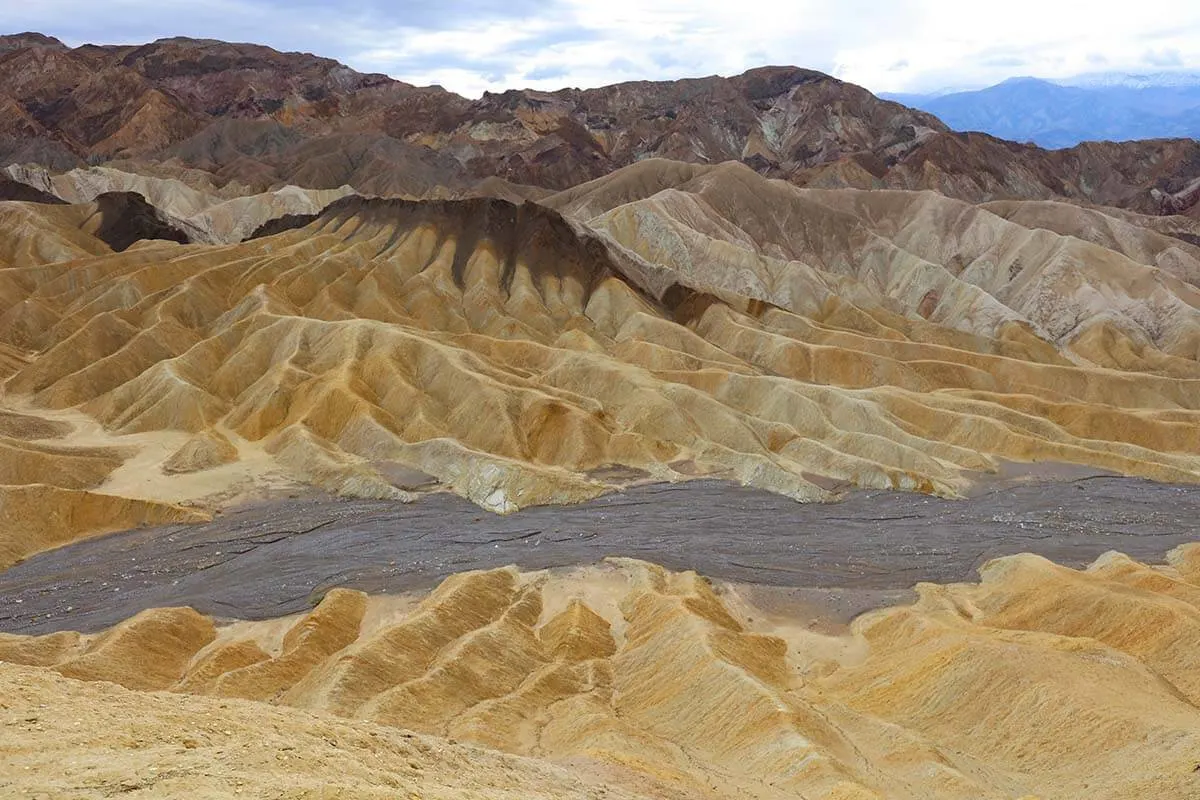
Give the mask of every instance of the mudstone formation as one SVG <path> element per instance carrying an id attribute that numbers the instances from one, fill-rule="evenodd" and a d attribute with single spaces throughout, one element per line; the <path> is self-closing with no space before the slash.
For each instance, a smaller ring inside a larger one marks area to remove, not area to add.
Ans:
<path id="1" fill-rule="evenodd" d="M 306 491 L 413 502 L 422 491 L 453 491 L 492 513 L 592 499 L 634 480 L 723 478 L 812 503 L 860 486 L 960 497 L 1004 464 L 1057 463 L 1181 484 L 1200 483 L 1200 153 L 1195 140 L 1084 144 L 1056 152 L 949 129 L 937 119 L 810 70 L 769 66 L 739 76 L 468 98 L 265 47 L 173 38 L 139 46 L 67 46 L 47 36 L 0 36 L 0 569 L 75 540 L 147 524 L 201 520 L 244 499 Z M 913 798 L 1196 797 L 1200 732 L 1200 558 L 1185 546 L 1156 568 L 1112 553 L 1078 572 L 1026 555 L 989 562 L 978 584 L 918 587 L 919 600 L 822 631 L 755 603 L 754 591 L 632 561 L 537 574 L 505 569 L 456 575 L 424 597 L 388 598 L 334 589 L 303 617 L 253 622 L 217 621 L 186 608 L 148 610 L 98 635 L 0 636 L 1 789 L 101 797 L 111 790 L 310 797 L 334 773 L 352 796 L 611 797 Z M 95 735 L 131 706 L 140 714 L 116 740 Z M 95 777 L 65 752 L 104 762 Z"/>

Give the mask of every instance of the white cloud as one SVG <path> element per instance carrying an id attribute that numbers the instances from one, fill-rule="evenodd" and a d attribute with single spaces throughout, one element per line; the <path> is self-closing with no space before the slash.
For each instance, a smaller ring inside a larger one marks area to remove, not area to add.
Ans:
<path id="1" fill-rule="evenodd" d="M 458 44 L 441 49 L 426 44 L 444 33 L 417 34 L 411 45 L 431 57 L 440 55 L 456 63 L 443 70 L 431 59 L 427 68 L 403 78 L 439 82 L 470 94 L 519 86 L 550 89 L 565 86 L 594 86 L 619 81 L 737 73 L 762 64 L 792 64 L 824 70 L 877 91 L 917 91 L 950 86 L 983 86 L 1016 75 L 1062 77 L 1095 70 L 1102 59 L 1105 70 L 1200 67 L 1200 4 L 1190 0 L 1158 0 L 1153 14 L 1131 15 L 1128 4 L 1102 0 L 1086 4 L 1065 0 L 1013 0 L 985 5 L 954 0 L 796 0 L 786 3 L 763 0 L 561 0 L 555 5 L 558 24 L 595 33 L 595 41 L 550 44 L 533 51 L 495 47 L 485 26 L 467 26 Z M 482 54 L 503 61 L 473 72 L 462 66 Z M 538 27 L 539 35 L 553 38 L 553 25 Z M 515 31 L 537 22 L 537 18 L 512 26 Z M 525 79 L 543 72 L 555 77 Z"/>
<path id="2" fill-rule="evenodd" d="M 467 95 L 513 88 L 589 87 L 625 80 L 732 74 L 763 64 L 793 64 L 827 71 L 877 91 L 918 91 L 947 86 L 983 86 L 1018 74 L 1058 78 L 1088 71 L 1200 68 L 1200 4 L 1192 0 L 1158 0 L 1144 13 L 1131 13 L 1127 1 L 1017 0 L 986 4 L 949 0 L 578 0 L 362 0 L 338 4 L 313 0 L 218 0 L 204 4 L 178 0 L 41 0 L 6 9 L 5 22 L 14 29 L 37 29 L 72 41 L 131 42 L 162 35 L 188 35 L 257 41 L 284 49 L 302 49 L 338 58 L 359 69 L 385 72 L 414 83 L 439 83 Z"/>
<path id="3" fill-rule="evenodd" d="M 1151 14 L 1133 14 L 1128 3 L 1099 0 L 1087 4 L 1057 0 L 1009 0 L 1003 3 L 965 3 L 952 0 L 914 0 L 906 4 L 915 12 L 910 23 L 901 22 L 886 39 L 862 42 L 849 41 L 839 48 L 835 70 L 839 76 L 878 91 L 922 90 L 947 86 L 982 86 L 1019 74 L 1056 79 L 1094 70 L 1101 60 L 1107 70 L 1142 70 L 1154 67 L 1165 52 L 1177 56 L 1176 66 L 1200 66 L 1200 5 L 1190 0 L 1156 0 Z M 891 69 L 899 60 L 905 62 L 903 69 Z"/>

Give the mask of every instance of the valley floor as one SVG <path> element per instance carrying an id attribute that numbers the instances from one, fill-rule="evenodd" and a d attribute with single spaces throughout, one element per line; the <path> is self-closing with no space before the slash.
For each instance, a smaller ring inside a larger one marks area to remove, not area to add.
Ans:
<path id="1" fill-rule="evenodd" d="M 432 493 L 410 504 L 317 496 L 252 503 L 218 514 L 212 522 L 148 528 L 86 540 L 35 556 L 0 574 L 0 594 L 14 600 L 0 607 L 0 631 L 42 633 L 65 629 L 96 631 L 150 607 L 186 604 L 218 617 L 262 619 L 306 610 L 314 597 L 335 585 L 388 594 L 425 590 L 452 573 L 514 564 L 529 569 L 593 564 L 607 556 L 628 556 L 739 583 L 798 588 L 840 618 L 903 598 L 918 581 L 950 582 L 973 579 L 976 569 L 991 558 L 1030 551 L 1069 566 L 1082 566 L 1111 549 L 1151 562 L 1173 547 L 1197 540 L 1195 520 L 1200 518 L 1200 489 L 1043 466 L 1032 482 L 1017 474 L 960 501 L 907 493 L 858 491 L 835 504 L 799 504 L 773 493 L 713 480 L 640 485 L 578 505 L 537 507 L 506 516 L 493 515 L 450 493 Z"/>

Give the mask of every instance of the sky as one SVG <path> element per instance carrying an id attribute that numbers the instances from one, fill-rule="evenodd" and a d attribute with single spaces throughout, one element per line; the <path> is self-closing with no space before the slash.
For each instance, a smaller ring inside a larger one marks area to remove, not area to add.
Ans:
<path id="1" fill-rule="evenodd" d="M 980 88 L 1017 75 L 1057 79 L 1090 72 L 1153 72 L 1200 68 L 1200 1 L 1154 0 L 1136 14 L 1127 0 L 1005 0 L 986 4 L 961 0 L 605 0 L 109 0 L 0 0 L 0 32 L 40 31 L 72 44 L 138 43 L 178 35 L 258 43 L 335 58 L 362 72 L 381 72 L 418 85 L 437 84 L 470 97 L 511 88 L 586 88 L 618 82 L 736 74 L 764 64 L 788 64 L 821 70 L 880 93 Z"/>

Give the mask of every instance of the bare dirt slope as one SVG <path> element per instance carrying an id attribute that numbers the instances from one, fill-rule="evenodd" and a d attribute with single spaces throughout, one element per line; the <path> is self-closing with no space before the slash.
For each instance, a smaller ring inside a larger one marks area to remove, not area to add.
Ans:
<path id="1" fill-rule="evenodd" d="M 447 196 L 487 179 L 561 190 L 655 156 L 705 165 L 738 160 L 764 175 L 811 187 L 928 189 L 971 202 L 1012 199 L 1066 199 L 1156 214 L 1195 213 L 1200 183 L 1200 146 L 1193 139 L 1088 143 L 1054 152 L 981 134 L 952 132 L 934 116 L 875 97 L 864 89 L 809 69 L 769 65 L 738 75 L 552 91 L 512 90 L 471 100 L 437 87 L 417 87 L 377 74 L 365 74 L 312 54 L 279 52 L 263 46 L 176 37 L 143 44 L 69 47 L 48 36 L 28 34 L 7 37 L 0 64 L 0 165 L 35 163 L 61 171 L 99 162 L 132 172 L 267 191 L 289 184 L 331 191 L 345 185 L 371 195 Z"/>
<path id="2" fill-rule="evenodd" d="M 14 561 L 82 534 L 197 516 L 271 487 L 307 485 L 350 496 L 408 500 L 413 495 L 399 475 L 421 474 L 492 512 L 590 499 L 617 487 L 604 473 L 614 466 L 662 481 L 717 475 L 803 501 L 832 499 L 835 484 L 959 496 L 1002 460 L 1074 464 L 1163 481 L 1200 480 L 1200 249 L 1124 219 L 1072 206 L 1054 207 L 1057 230 L 1037 226 L 1050 209 L 1035 204 L 1026 228 L 1018 206 L 988 210 L 926 192 L 801 189 L 734 164 L 706 168 L 661 160 L 645 162 L 551 198 L 543 205 L 486 198 L 422 202 L 345 197 L 316 214 L 289 217 L 276 234 L 231 245 L 183 245 L 148 238 L 119 252 L 98 237 L 105 215 L 97 204 L 0 203 L 0 375 L 3 406 L 35 427 L 3 442 L 17 468 L 6 476 L 0 564 Z M 1070 232 L 1094 228 L 1108 219 L 1110 235 L 1086 242 Z M 61 512 L 30 516 L 35 496 Z M 60 472 L 44 465 L 68 457 L 81 467 Z"/>
<path id="3" fill-rule="evenodd" d="M 588 758 L 661 787 L 653 794 L 714 797 L 905 798 L 1124 797 L 1191 798 L 1198 790 L 1200 583 L 1195 547 L 1173 551 L 1170 566 L 1150 567 L 1111 552 L 1080 572 L 1029 555 L 1004 558 L 985 565 L 979 584 L 919 585 L 916 604 L 868 613 L 842 634 L 820 633 L 792 616 L 754 606 L 752 594 L 642 562 L 619 560 L 587 570 L 528 574 L 509 568 L 455 575 L 418 602 L 333 589 L 309 614 L 275 621 L 222 626 L 186 607 L 150 610 L 95 636 L 0 637 L 0 659 L 49 671 L 35 674 L 4 666 L 0 679 L 27 685 L 6 701 L 5 751 L 19 785 L 42 791 L 83 777 L 75 766 L 64 774 L 52 753 L 118 751 L 102 772 L 163 790 L 240 781 L 254 787 L 293 756 L 306 763 L 289 780 L 301 782 L 333 777 L 365 782 L 407 770 L 392 758 L 364 775 L 362 760 L 421 746 L 379 733 L 375 725 L 393 726 L 551 760 Z M 495 755 L 460 773 L 442 771 L 462 748 L 439 750 L 425 781 L 464 789 L 487 774 L 494 792 L 516 775 Z M 53 674 L 84 681 L 113 681 L 130 689 L 265 701 L 276 708 L 256 713 L 247 706 L 159 694 L 143 701 L 119 690 L 75 687 Z M 72 707 L 90 720 L 122 706 L 144 709 L 101 745 L 92 726 L 68 727 Z M 144 754 L 135 749 L 160 723 L 165 740 Z M 156 775 L 148 769 L 156 751 L 173 767 Z M 315 711 L 354 721 L 320 720 L 291 709 Z M 186 766 L 205 763 L 203 781 Z M 49 712 L 32 708 L 54 694 Z M 298 750 L 273 753 L 284 741 Z"/>
<path id="4" fill-rule="evenodd" d="M 0 792 L 7 796 L 103 798 L 126 794 L 148 798 L 277 798 L 285 800 L 328 796 L 334 784 L 339 797 L 383 800 L 397 797 L 448 800 L 470 797 L 486 800 L 687 797 L 586 762 L 561 766 L 375 725 L 230 699 L 135 693 L 110 683 L 80 683 L 48 672 L 0 663 L 0 690 L 5 698 L 0 713 L 4 726 L 0 759 Z"/>

